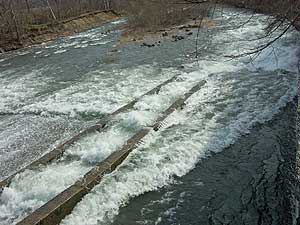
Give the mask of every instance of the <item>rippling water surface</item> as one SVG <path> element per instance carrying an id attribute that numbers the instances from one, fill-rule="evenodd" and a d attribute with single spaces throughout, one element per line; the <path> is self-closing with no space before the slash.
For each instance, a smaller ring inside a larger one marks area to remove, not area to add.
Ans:
<path id="1" fill-rule="evenodd" d="M 295 131 L 293 126 L 294 110 L 292 102 L 297 94 L 297 85 L 299 50 L 299 34 L 292 30 L 253 61 L 246 57 L 229 60 L 226 56 L 247 52 L 269 40 L 258 38 L 264 35 L 263 31 L 267 17 L 257 14 L 246 25 L 239 27 L 253 14 L 231 9 L 225 9 L 215 14 L 215 26 L 200 32 L 199 60 L 191 60 L 195 47 L 196 32 L 178 43 L 165 38 L 159 47 L 145 48 L 136 43 L 128 43 L 117 52 L 113 51 L 120 35 L 116 22 L 67 38 L 0 56 L 0 179 L 5 177 L 42 155 L 64 139 L 173 76 L 178 75 L 177 80 L 167 85 L 157 94 L 143 97 L 130 111 L 118 115 L 105 132 L 89 135 L 70 147 L 59 161 L 32 171 L 26 171 L 15 177 L 9 188 L 5 188 L 0 198 L 0 224 L 14 224 L 72 184 L 100 161 L 119 148 L 129 138 L 142 127 L 151 125 L 163 110 L 198 82 L 205 79 L 206 84 L 186 102 L 185 108 L 172 114 L 159 132 L 152 132 L 117 170 L 104 178 L 103 182 L 92 190 L 61 223 L 65 224 L 215 224 L 287 224 L 291 222 L 289 212 L 281 216 L 282 210 L 292 211 L 288 181 L 284 180 L 294 159 L 285 156 L 294 154 Z"/>

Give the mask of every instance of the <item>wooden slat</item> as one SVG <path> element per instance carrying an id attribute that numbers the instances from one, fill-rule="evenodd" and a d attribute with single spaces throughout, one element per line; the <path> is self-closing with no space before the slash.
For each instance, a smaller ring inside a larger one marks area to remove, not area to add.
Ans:
<path id="1" fill-rule="evenodd" d="M 16 225 L 54 225 L 59 224 L 61 220 L 71 213 L 76 204 L 94 187 L 101 182 L 103 175 L 113 171 L 123 162 L 132 151 L 138 147 L 138 143 L 153 129 L 157 131 L 160 129 L 159 124 L 164 121 L 167 117 L 177 109 L 181 109 L 184 105 L 186 100 L 193 94 L 199 90 L 206 82 L 205 81 L 201 81 L 182 97 L 173 103 L 168 109 L 163 112 L 161 117 L 159 117 L 151 128 L 143 128 L 127 141 L 121 148 L 121 149 L 113 153 L 103 161 L 99 163 L 83 177 L 84 178 L 74 184 L 28 216 Z"/>
<path id="2" fill-rule="evenodd" d="M 162 87 L 176 80 L 179 75 L 176 75 L 162 83 L 136 99 L 123 106 L 110 114 L 109 114 L 95 124 L 79 132 L 79 133 L 60 144 L 49 152 L 44 155 L 40 158 L 23 168 L 19 170 L 5 179 L 0 182 L 0 194 L 4 187 L 8 187 L 12 179 L 18 174 L 23 172 L 28 169 L 30 170 L 35 168 L 40 165 L 45 165 L 52 161 L 57 159 L 61 157 L 65 151 L 67 147 L 73 144 L 83 137 L 93 132 L 100 131 L 106 128 L 108 123 L 112 120 L 113 117 L 119 114 L 127 111 L 133 108 L 134 106 L 142 97 L 159 93 Z"/>

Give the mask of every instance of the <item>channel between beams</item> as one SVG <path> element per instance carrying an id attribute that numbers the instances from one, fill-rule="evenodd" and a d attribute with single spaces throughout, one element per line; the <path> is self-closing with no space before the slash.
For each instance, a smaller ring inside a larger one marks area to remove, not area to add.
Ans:
<path id="1" fill-rule="evenodd" d="M 78 202 L 93 188 L 100 183 L 104 175 L 112 172 L 123 162 L 132 151 L 137 148 L 142 139 L 149 134 L 151 130 L 159 130 L 163 121 L 172 113 L 176 110 L 180 109 L 184 106 L 185 102 L 191 95 L 200 90 L 202 86 L 207 82 L 205 81 L 201 81 L 186 93 L 182 97 L 178 99 L 166 110 L 162 114 L 155 122 L 151 128 L 143 128 L 133 136 L 117 151 L 113 153 L 104 160 L 100 162 L 81 179 L 48 202 L 18 223 L 17 225 L 55 225 L 60 223 L 66 216 L 70 214 Z"/>
<path id="2" fill-rule="evenodd" d="M 163 86 L 165 86 L 170 83 L 176 80 L 179 75 L 176 75 L 162 83 L 136 99 L 123 106 L 110 114 L 109 114 L 95 124 L 81 131 L 72 137 L 60 144 L 49 152 L 44 155 L 40 158 L 23 168 L 19 170 L 2 181 L 0 181 L 0 194 L 4 187 L 7 187 L 15 176 L 20 173 L 24 172 L 26 169 L 30 170 L 34 169 L 40 165 L 45 165 L 61 157 L 65 151 L 66 148 L 79 140 L 83 137 L 93 132 L 104 130 L 111 119 L 115 116 L 119 114 L 129 110 L 133 108 L 136 103 L 143 97 L 148 95 L 152 95 L 159 92 Z"/>

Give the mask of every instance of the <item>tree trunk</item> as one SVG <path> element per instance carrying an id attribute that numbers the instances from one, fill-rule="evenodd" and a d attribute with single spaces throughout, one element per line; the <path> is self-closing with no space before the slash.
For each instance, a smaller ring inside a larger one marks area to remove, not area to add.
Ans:
<path id="1" fill-rule="evenodd" d="M 110 10 L 110 0 L 104 0 L 105 4 L 105 9 L 106 11 Z"/>
<path id="2" fill-rule="evenodd" d="M 60 10 L 61 12 L 61 7 L 60 0 L 55 0 L 56 7 L 57 11 L 57 15 L 58 19 L 61 18 L 61 14 Z"/>
<path id="3" fill-rule="evenodd" d="M 46 0 L 46 1 L 48 5 L 48 7 L 54 20 L 56 21 L 57 19 L 50 4 L 48 0 Z"/>
<path id="4" fill-rule="evenodd" d="M 11 9 L 12 18 L 14 23 L 15 31 L 17 36 L 17 40 L 20 42 L 21 41 L 20 36 L 20 34 L 16 18 L 16 16 L 13 9 Z"/>
<path id="5" fill-rule="evenodd" d="M 30 12 L 30 6 L 28 0 L 25 0 L 27 11 L 29 14 Z"/>

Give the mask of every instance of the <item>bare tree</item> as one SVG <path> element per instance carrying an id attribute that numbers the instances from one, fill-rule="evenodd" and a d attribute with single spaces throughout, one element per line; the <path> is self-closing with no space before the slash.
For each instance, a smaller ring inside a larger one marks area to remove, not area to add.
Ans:
<path id="1" fill-rule="evenodd" d="M 48 7 L 54 20 L 56 21 L 57 19 L 51 6 L 49 2 L 49 0 L 46 0 Z"/>
<path id="2" fill-rule="evenodd" d="M 110 2 L 110 0 L 104 0 L 105 7 L 105 11 L 106 9 L 107 11 L 111 9 Z"/>
<path id="3" fill-rule="evenodd" d="M 28 0 L 25 0 L 25 2 L 28 13 L 30 13 L 30 6 Z"/>
<path id="4" fill-rule="evenodd" d="M 59 18 L 61 18 L 61 1 L 59 0 L 54 0 L 56 6 L 57 16 Z"/>
<path id="5" fill-rule="evenodd" d="M 249 56 L 254 59 L 260 55 L 262 51 L 263 51 L 269 47 L 272 47 L 272 45 L 286 34 L 292 26 L 299 30 L 300 30 L 300 0 L 251 0 L 247 1 L 237 0 L 182 0 L 181 2 L 189 3 L 193 5 L 199 5 L 205 3 L 209 3 L 211 7 L 209 8 L 215 8 L 216 4 L 224 4 L 228 3 L 232 5 L 253 10 L 252 16 L 244 23 L 240 27 L 245 25 L 251 21 L 255 12 L 269 13 L 271 16 L 268 24 L 265 28 L 265 35 L 257 39 L 264 39 L 273 36 L 271 35 L 280 29 L 283 30 L 276 37 L 257 47 L 253 49 L 248 52 L 238 55 L 225 56 L 231 58 L 236 58 L 240 57 Z M 197 34 L 196 45 L 196 58 L 197 56 L 197 51 L 198 36 Z M 200 32 L 201 23 L 199 24 L 198 33 Z"/>

